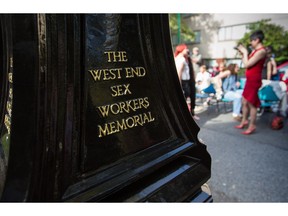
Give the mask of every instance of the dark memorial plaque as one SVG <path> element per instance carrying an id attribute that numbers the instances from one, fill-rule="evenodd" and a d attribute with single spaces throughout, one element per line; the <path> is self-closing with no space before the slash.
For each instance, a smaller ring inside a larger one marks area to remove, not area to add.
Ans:
<path id="1" fill-rule="evenodd" d="M 203 187 L 210 177 L 211 167 L 211 159 L 204 144 L 197 139 L 199 128 L 190 116 L 177 76 L 170 39 L 168 15 L 130 14 L 38 14 L 12 15 L 6 14 L 0 16 L 2 34 L 0 39 L 2 43 L 1 56 L 2 61 L 1 80 L 4 92 L 1 96 L 1 124 L 0 197 L 1 201 L 17 201 L 126 202 L 208 202 L 212 200 L 211 193 Z"/>
<path id="2" fill-rule="evenodd" d="M 157 72 L 157 68 L 149 67 L 147 58 L 143 49 L 145 47 L 139 34 L 138 24 L 135 15 L 87 15 L 85 18 L 85 83 L 85 122 L 85 140 L 83 151 L 84 166 L 85 170 L 90 169 L 97 168 L 104 164 L 113 162 L 118 159 L 149 147 L 168 139 L 172 134 L 164 117 L 164 113 L 159 100 L 160 87 L 155 79 Z M 108 156 L 104 158 L 101 156 L 104 152 Z"/>

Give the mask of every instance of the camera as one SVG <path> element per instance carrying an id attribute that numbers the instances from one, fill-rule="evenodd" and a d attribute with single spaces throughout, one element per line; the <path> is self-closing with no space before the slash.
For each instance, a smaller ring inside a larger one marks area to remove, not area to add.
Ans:
<path id="1" fill-rule="evenodd" d="M 236 44 L 238 45 L 232 48 L 236 50 L 239 51 L 238 47 L 241 45 L 242 45 L 242 43 L 238 43 L 240 44 Z"/>

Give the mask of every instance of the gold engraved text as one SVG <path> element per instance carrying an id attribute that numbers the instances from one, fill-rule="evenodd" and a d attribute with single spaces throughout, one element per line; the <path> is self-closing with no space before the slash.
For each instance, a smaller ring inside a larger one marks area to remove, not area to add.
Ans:
<path id="1" fill-rule="evenodd" d="M 11 123 L 11 119 L 6 113 L 4 120 L 5 127 L 7 128 L 8 134 L 10 134 Z"/>
<path id="2" fill-rule="evenodd" d="M 145 77 L 147 73 L 144 67 L 136 65 L 131 66 L 127 65 L 128 59 L 126 51 L 105 51 L 102 57 L 108 62 L 108 65 L 103 68 L 90 68 L 88 71 L 93 78 L 89 77 L 95 82 L 108 81 L 107 84 L 112 83 L 105 90 L 110 90 L 110 98 L 106 100 L 113 99 L 113 104 L 109 103 L 95 107 L 99 117 L 103 119 L 102 123 L 97 125 L 97 134 L 99 138 L 113 134 L 150 123 L 156 121 L 149 109 L 150 105 L 149 98 L 146 96 L 142 96 L 132 99 L 128 98 L 128 100 L 115 102 L 116 97 L 127 96 L 129 97 L 134 94 L 133 90 L 137 87 L 137 81 L 135 84 L 132 80 Z M 119 66 L 123 63 L 123 67 Z"/>
<path id="3" fill-rule="evenodd" d="M 145 124 L 155 121 L 155 120 L 154 116 L 153 118 L 151 112 L 146 112 L 148 113 L 143 113 L 126 118 L 119 121 L 115 121 L 108 123 L 103 124 L 105 125 L 98 125 L 98 137 L 101 137 L 109 135 L 125 130 L 133 128 L 138 126 L 142 126 Z"/>
<path id="4" fill-rule="evenodd" d="M 12 73 L 8 73 L 8 81 L 11 83 L 13 83 L 13 74 Z"/>
<path id="5" fill-rule="evenodd" d="M 13 89 L 11 87 L 9 90 L 9 98 L 13 99 Z"/>
<path id="6" fill-rule="evenodd" d="M 126 51 L 107 51 L 109 52 L 105 52 L 103 53 L 107 55 L 108 62 L 127 62 L 128 60 Z"/>
<path id="7" fill-rule="evenodd" d="M 93 78 L 96 83 L 96 81 L 105 80 L 111 80 L 120 79 L 122 78 L 121 75 L 122 68 L 115 68 L 113 69 L 103 69 L 89 70 L 89 71 Z"/>
<path id="8" fill-rule="evenodd" d="M 146 75 L 146 71 L 144 67 L 134 67 L 136 68 L 130 67 L 125 67 L 127 68 L 123 68 L 125 69 L 126 77 L 127 78 L 140 77 L 144 77 Z"/>
<path id="9" fill-rule="evenodd" d="M 110 88 L 112 92 L 112 97 L 121 96 L 129 94 L 132 94 L 130 90 L 129 89 L 130 84 L 123 84 L 121 85 L 111 86 Z"/>
<path id="10" fill-rule="evenodd" d="M 97 107 L 103 117 L 108 117 L 110 113 L 114 115 L 118 115 L 118 114 L 134 112 L 135 111 L 142 108 L 147 109 L 149 106 L 149 101 L 148 97 L 144 97 L 146 98 L 138 98 L 121 102 L 115 103 L 109 105 L 105 105 Z"/>

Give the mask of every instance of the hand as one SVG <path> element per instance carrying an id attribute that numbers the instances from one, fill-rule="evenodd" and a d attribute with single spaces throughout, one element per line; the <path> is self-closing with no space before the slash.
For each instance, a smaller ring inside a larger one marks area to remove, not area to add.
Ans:
<path id="1" fill-rule="evenodd" d="M 248 53 L 248 50 L 245 48 L 247 47 L 245 47 L 241 44 L 237 47 L 239 52 L 243 54 Z"/>
<path id="2" fill-rule="evenodd" d="M 236 83 L 236 87 L 239 88 L 240 88 L 240 82 L 238 80 Z"/>

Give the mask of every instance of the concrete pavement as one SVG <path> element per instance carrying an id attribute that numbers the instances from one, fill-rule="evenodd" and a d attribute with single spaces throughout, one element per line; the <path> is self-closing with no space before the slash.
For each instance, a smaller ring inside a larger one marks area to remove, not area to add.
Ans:
<path id="1" fill-rule="evenodd" d="M 200 127 L 200 132 L 198 136 L 207 146 L 208 151 L 211 155 L 212 159 L 212 176 L 208 183 L 211 188 L 213 194 L 214 202 L 288 202 L 288 171 L 287 167 L 288 163 L 288 118 L 285 119 L 284 126 L 281 130 L 272 130 L 270 126 L 271 121 L 275 113 L 271 112 L 266 112 L 257 119 L 257 129 L 255 133 L 251 135 L 242 135 L 240 130 L 233 127 L 238 123 L 232 117 L 231 112 L 225 112 L 223 104 L 219 104 L 219 111 L 214 104 L 208 108 L 199 106 L 195 113 L 201 118 L 197 122 Z"/>

